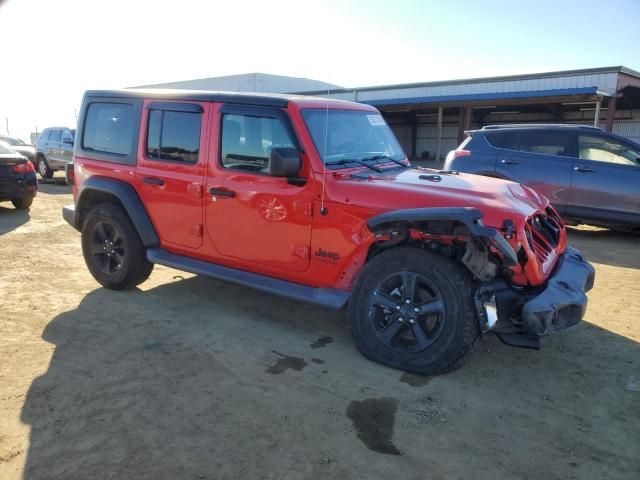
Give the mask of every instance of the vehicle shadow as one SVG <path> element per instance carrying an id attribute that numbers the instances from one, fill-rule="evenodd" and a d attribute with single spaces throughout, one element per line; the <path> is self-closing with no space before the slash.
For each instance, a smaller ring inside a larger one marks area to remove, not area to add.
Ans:
<path id="1" fill-rule="evenodd" d="M 0 236 L 9 232 L 29 221 L 30 217 L 29 211 L 16 209 L 11 206 L 8 207 L 0 206 Z"/>
<path id="2" fill-rule="evenodd" d="M 20 419 L 32 427 L 24 479 L 55 478 L 256 478 L 267 472 L 274 478 L 339 478 L 393 473 L 407 457 L 416 477 L 427 467 L 443 472 L 442 460 L 461 448 L 467 457 L 485 457 L 487 439 L 495 450 L 505 452 L 517 443 L 526 456 L 505 454 L 487 478 L 520 477 L 533 467 L 542 476 L 568 478 L 583 472 L 564 461 L 569 449 L 588 475 L 625 473 L 640 467 L 633 453 L 633 434 L 640 427 L 638 401 L 624 391 L 627 374 L 640 368 L 638 343 L 585 323 L 551 339 L 540 352 L 507 348 L 491 336 L 467 366 L 449 375 L 435 378 L 422 392 L 404 382 L 402 373 L 368 362 L 352 347 L 344 312 L 333 312 L 202 277 L 183 278 L 176 274 L 177 281 L 145 291 L 116 292 L 98 288 L 85 296 L 76 309 L 58 315 L 45 328 L 42 338 L 56 346 L 47 371 L 30 385 Z M 447 436 L 445 424 L 410 426 L 400 432 L 398 446 L 406 457 L 386 457 L 367 451 L 358 440 L 345 413 L 350 401 L 374 396 L 399 398 L 401 418 L 413 419 L 429 405 L 435 390 L 443 403 L 436 412 L 448 412 L 463 428 Z M 465 462 L 458 462 L 456 468 L 456 477 L 464 477 Z M 594 469 L 587 464 L 597 457 L 601 465 Z M 545 438 L 527 445 L 526 438 Z"/>
<path id="3" fill-rule="evenodd" d="M 46 179 L 38 178 L 38 187 L 39 191 L 44 193 L 53 195 L 64 194 L 68 194 L 72 192 L 71 186 L 67 184 L 64 177 L 54 177 L 50 179 Z"/>
<path id="4" fill-rule="evenodd" d="M 567 227 L 569 244 L 574 247 L 583 252 L 587 260 L 592 262 L 634 269 L 640 269 L 640 238 L 637 234 L 592 227 L 583 227 L 577 228 Z"/>

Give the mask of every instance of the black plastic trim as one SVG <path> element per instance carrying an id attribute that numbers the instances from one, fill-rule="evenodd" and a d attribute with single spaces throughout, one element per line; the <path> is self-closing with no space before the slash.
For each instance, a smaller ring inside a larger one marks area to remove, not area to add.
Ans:
<path id="1" fill-rule="evenodd" d="M 150 247 L 159 245 L 159 238 L 143 204 L 134 188 L 127 183 L 117 180 L 94 176 L 87 179 L 83 182 L 79 190 L 77 199 L 75 216 L 73 226 L 79 230 L 82 228 L 79 212 L 83 210 L 83 203 L 91 191 L 96 191 L 113 195 L 119 199 L 137 231 L 144 245 Z"/>
<path id="2" fill-rule="evenodd" d="M 585 313 L 588 301 L 585 293 L 593 287 L 595 276 L 595 268 L 587 262 L 579 251 L 570 247 L 568 247 L 555 271 L 548 281 L 544 290 L 524 304 L 522 312 L 522 318 L 527 331 L 535 335 L 543 336 L 576 324 L 581 321 Z"/>
<path id="3" fill-rule="evenodd" d="M 286 95 L 221 92 L 179 90 L 173 89 L 159 90 L 130 89 L 126 90 L 90 90 L 85 92 L 85 97 L 119 98 L 138 99 L 148 99 L 215 102 L 282 108 L 288 107 L 289 99 Z"/>
<path id="4" fill-rule="evenodd" d="M 151 262 L 193 273 L 231 282 L 287 298 L 317 305 L 336 310 L 342 309 L 346 304 L 351 294 L 347 291 L 328 288 L 316 288 L 249 272 L 206 262 L 187 257 L 174 254 L 160 248 L 149 248 L 147 252 L 147 259 Z"/>
<path id="5" fill-rule="evenodd" d="M 483 216 L 482 212 L 475 208 L 469 207 L 434 207 L 430 208 L 424 208 L 393 210 L 376 215 L 370 218 L 367 223 L 370 230 L 374 230 L 378 226 L 388 223 L 401 222 L 416 222 L 434 220 L 444 220 L 457 221 L 465 225 L 473 236 L 486 238 L 503 256 L 506 264 L 511 265 L 517 265 L 517 256 L 515 251 L 496 229 L 490 228 L 482 225 L 481 220 Z"/>

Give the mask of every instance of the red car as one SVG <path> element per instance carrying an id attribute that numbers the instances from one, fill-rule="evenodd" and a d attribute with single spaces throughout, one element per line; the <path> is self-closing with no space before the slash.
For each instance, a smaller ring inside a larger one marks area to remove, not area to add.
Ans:
<path id="1" fill-rule="evenodd" d="M 567 246 L 564 224 L 547 199 L 528 188 L 509 181 L 412 167 L 377 109 L 363 104 L 304 97 L 206 92 L 129 90 L 125 91 L 89 91 L 84 95 L 73 160 L 68 173 L 73 183 L 74 205 L 63 208 L 64 218 L 82 233 L 82 248 L 88 268 L 101 285 L 114 289 L 132 288 L 147 279 L 155 263 L 242 284 L 282 296 L 336 309 L 346 306 L 355 344 L 364 355 L 383 364 L 419 374 L 443 373 L 458 367 L 468 358 L 482 332 L 493 331 L 509 344 L 537 348 L 539 337 L 578 323 L 586 310 L 586 292 L 593 286 L 594 270 L 577 251 Z"/>

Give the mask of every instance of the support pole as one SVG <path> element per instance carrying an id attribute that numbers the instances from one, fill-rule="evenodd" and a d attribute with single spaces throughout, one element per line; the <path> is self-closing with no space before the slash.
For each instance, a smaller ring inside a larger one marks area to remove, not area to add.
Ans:
<path id="1" fill-rule="evenodd" d="M 605 130 L 606 132 L 610 133 L 612 132 L 614 117 L 616 109 L 616 96 L 610 98 L 608 104 L 606 113 Z"/>
<path id="2" fill-rule="evenodd" d="M 437 147 L 436 162 L 440 162 L 441 149 L 442 137 L 442 126 L 443 108 L 439 106 L 438 110 L 437 125 L 438 134 L 437 143 Z"/>
<path id="3" fill-rule="evenodd" d="M 465 136 L 464 132 L 470 129 L 471 123 L 471 107 L 461 107 L 459 111 L 459 117 L 458 140 L 458 145 L 463 141 Z"/>
<path id="4" fill-rule="evenodd" d="M 598 127 L 599 122 L 599 118 L 601 103 L 601 99 L 596 102 L 596 104 L 594 118 L 594 127 Z"/>
<path id="5" fill-rule="evenodd" d="M 411 121 L 411 149 L 412 159 L 416 159 L 418 154 L 417 151 L 417 130 L 418 126 L 417 124 L 418 120 L 416 115 L 413 115 Z"/>

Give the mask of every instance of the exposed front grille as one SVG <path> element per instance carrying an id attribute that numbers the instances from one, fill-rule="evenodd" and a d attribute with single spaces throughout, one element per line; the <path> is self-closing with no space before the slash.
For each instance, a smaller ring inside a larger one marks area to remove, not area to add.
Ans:
<path id="1" fill-rule="evenodd" d="M 544 265 L 547 261 L 558 245 L 563 225 L 562 221 L 555 211 L 548 207 L 544 212 L 532 216 L 527 222 L 525 228 L 525 232 L 530 246 L 533 250 L 539 262 Z"/>

